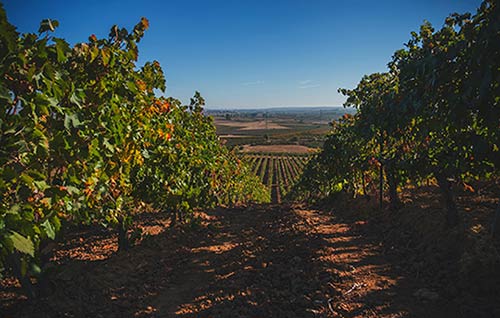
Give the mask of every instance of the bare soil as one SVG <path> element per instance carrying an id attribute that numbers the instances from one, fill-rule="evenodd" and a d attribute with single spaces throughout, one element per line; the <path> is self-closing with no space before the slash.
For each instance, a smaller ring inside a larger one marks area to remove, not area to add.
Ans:
<path id="1" fill-rule="evenodd" d="M 461 317 L 445 298 L 428 299 L 415 296 L 425 285 L 419 280 L 409 276 L 399 264 L 403 261 L 394 254 L 388 253 L 366 221 L 344 221 L 332 213 L 300 206 L 268 205 L 215 210 L 200 214 L 202 224 L 189 230 L 168 230 L 167 216 L 155 213 L 140 213 L 137 225 L 151 234 L 127 252 L 116 252 L 116 239 L 113 233 L 90 230 L 68 233 L 64 243 L 59 246 L 53 260 L 58 265 L 50 274 L 50 285 L 46 291 L 48 296 L 31 302 L 22 296 L 17 282 L 12 279 L 3 280 L 0 301 L 2 317 Z"/>

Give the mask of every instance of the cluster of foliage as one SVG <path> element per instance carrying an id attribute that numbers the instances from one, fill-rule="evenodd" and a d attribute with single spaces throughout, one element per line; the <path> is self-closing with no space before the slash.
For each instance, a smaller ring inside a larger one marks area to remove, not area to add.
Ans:
<path id="1" fill-rule="evenodd" d="M 59 22 L 53 20 L 43 20 L 37 34 L 19 34 L 7 20 L 5 11 L 0 7 L 0 271 L 10 268 L 25 282 L 29 282 L 28 275 L 40 272 L 39 261 L 43 244 L 55 238 L 63 223 L 98 223 L 119 228 L 121 248 L 127 244 L 127 229 L 131 223 L 132 211 L 141 202 L 150 202 L 160 210 L 171 212 L 174 220 L 187 221 L 193 209 L 221 204 L 231 204 L 252 200 L 265 200 L 268 195 L 265 188 L 243 163 L 220 143 L 211 119 L 203 115 L 204 100 L 197 92 L 189 106 L 182 106 L 177 99 L 157 97 L 155 90 L 165 91 L 165 79 L 160 65 L 156 60 L 137 67 L 138 45 L 149 25 L 145 17 L 130 31 L 113 25 L 108 38 L 99 39 L 93 34 L 86 42 L 71 46 L 64 40 L 52 35 Z"/>
<path id="2" fill-rule="evenodd" d="M 354 90 L 339 89 L 348 98 L 344 106 L 357 108 L 355 116 L 347 115 L 335 122 L 321 152 L 306 168 L 300 184 L 295 190 L 296 196 L 306 199 L 322 198 L 340 190 L 366 194 L 368 186 L 379 187 L 381 196 L 386 180 L 391 205 L 398 206 L 398 188 L 410 181 L 418 184 L 429 177 L 436 180 L 441 190 L 447 206 L 447 223 L 452 227 L 460 222 L 453 194 L 453 184 L 469 184 L 471 180 L 495 177 L 500 166 L 500 8 L 496 1 L 485 0 L 475 14 L 453 14 L 448 17 L 441 29 L 435 30 L 430 23 L 424 23 L 418 32 L 411 32 L 411 39 L 404 48 L 394 53 L 387 72 L 365 75 Z"/>

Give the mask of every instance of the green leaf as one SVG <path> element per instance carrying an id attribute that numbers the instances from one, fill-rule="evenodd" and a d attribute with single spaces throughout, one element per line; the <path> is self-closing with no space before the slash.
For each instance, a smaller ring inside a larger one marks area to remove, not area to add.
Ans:
<path id="1" fill-rule="evenodd" d="M 115 150 L 113 145 L 111 144 L 107 138 L 105 138 L 103 142 L 103 143 L 107 150 L 108 150 L 112 153 L 114 153 Z"/>
<path id="2" fill-rule="evenodd" d="M 137 87 L 136 84 L 132 81 L 128 81 L 126 84 L 129 90 L 133 92 L 134 93 L 138 92 L 137 91 Z"/>
<path id="3" fill-rule="evenodd" d="M 28 268 L 28 263 L 26 259 L 25 258 L 21 258 L 21 262 L 20 266 L 21 276 L 23 276 L 23 277 L 27 274 Z"/>
<path id="4" fill-rule="evenodd" d="M 80 126 L 81 124 L 80 120 L 78 118 L 77 114 L 65 114 L 64 125 L 65 128 L 68 129 L 72 128 L 72 127 L 76 128 Z"/>
<path id="5" fill-rule="evenodd" d="M 47 235 L 47 237 L 53 240 L 55 238 L 56 232 L 55 228 L 54 227 L 51 222 L 47 219 L 41 225 Z"/>
<path id="6" fill-rule="evenodd" d="M 93 46 L 90 51 L 91 60 L 89 61 L 93 62 L 97 57 L 99 53 L 99 49 L 95 46 Z"/>
<path id="7" fill-rule="evenodd" d="M 31 273 L 37 275 L 41 274 L 41 272 L 42 272 L 40 267 L 35 263 L 31 263 L 30 266 L 31 267 L 30 270 Z"/>
<path id="8" fill-rule="evenodd" d="M 7 212 L 7 214 L 19 214 L 20 210 L 20 205 L 18 204 L 16 204 L 12 206 Z"/>
<path id="9" fill-rule="evenodd" d="M 56 45 L 57 58 L 58 62 L 64 62 L 67 60 L 66 53 L 70 51 L 70 49 L 68 43 L 62 39 L 56 38 L 58 39 L 54 39 Z"/>
<path id="10" fill-rule="evenodd" d="M 74 92 L 73 92 L 70 97 L 70 102 L 74 103 L 75 104 L 80 108 L 82 108 L 81 101 L 82 103 L 82 98 L 79 96 Z"/>
<path id="11" fill-rule="evenodd" d="M 24 173 L 23 172 L 20 176 L 20 178 L 28 187 L 32 187 L 33 185 L 34 179 L 30 176 Z"/>
<path id="12" fill-rule="evenodd" d="M 73 194 L 79 194 L 80 192 L 81 191 L 77 188 L 73 186 L 67 186 L 67 189 L 68 193 Z"/>
<path id="13" fill-rule="evenodd" d="M 32 169 L 31 169 L 26 172 L 26 173 L 30 175 L 35 180 L 40 181 L 45 180 L 45 176 L 42 172 Z"/>
<path id="14" fill-rule="evenodd" d="M 110 54 L 108 49 L 102 49 L 101 51 L 102 61 L 103 59 L 103 64 L 106 66 L 109 62 L 110 58 Z"/>
<path id="15" fill-rule="evenodd" d="M 55 215 L 51 217 L 52 224 L 55 229 L 56 232 L 60 230 L 61 226 L 61 223 L 59 218 Z"/>
<path id="16" fill-rule="evenodd" d="M 33 182 L 37 188 L 39 190 L 43 192 L 43 191 L 47 190 L 50 186 L 43 180 L 39 181 L 35 181 Z"/>
<path id="17" fill-rule="evenodd" d="M 32 241 L 28 238 L 27 238 L 16 232 L 12 231 L 10 236 L 9 234 L 9 238 L 12 242 L 14 248 L 21 252 L 29 255 L 33 257 L 34 257 L 34 245 Z"/>

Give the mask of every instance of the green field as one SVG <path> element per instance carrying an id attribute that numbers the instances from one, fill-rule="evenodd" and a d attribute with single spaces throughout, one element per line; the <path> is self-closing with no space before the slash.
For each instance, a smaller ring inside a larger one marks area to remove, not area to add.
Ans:
<path id="1" fill-rule="evenodd" d="M 275 203 L 281 203 L 287 194 L 299 178 L 305 165 L 309 159 L 309 154 L 288 154 L 256 153 L 249 153 L 242 156 L 250 165 L 253 173 L 259 177 L 262 183 L 268 187 L 271 191 L 271 201 Z"/>

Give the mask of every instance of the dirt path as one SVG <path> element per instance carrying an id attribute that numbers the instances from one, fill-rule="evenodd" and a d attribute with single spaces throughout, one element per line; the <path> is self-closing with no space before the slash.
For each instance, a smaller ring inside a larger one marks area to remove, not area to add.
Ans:
<path id="1" fill-rule="evenodd" d="M 423 300 L 413 295 L 421 286 L 405 277 L 397 266 L 397 260 L 383 254 L 381 248 L 360 223 L 344 223 L 325 212 L 286 206 L 263 206 L 240 209 L 220 209 L 209 213 L 210 225 L 183 233 L 164 232 L 148 238 L 127 253 L 113 253 L 106 259 L 99 261 L 86 261 L 70 260 L 61 264 L 51 279 L 53 283 L 51 296 L 36 303 L 6 298 L 8 293 L 2 292 L 2 305 L 7 311 L 6 317 L 265 317 L 446 317 L 447 313 L 440 310 L 439 300 Z"/>

